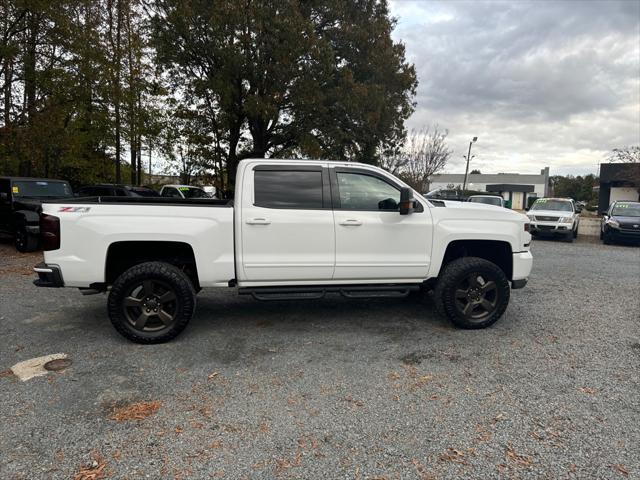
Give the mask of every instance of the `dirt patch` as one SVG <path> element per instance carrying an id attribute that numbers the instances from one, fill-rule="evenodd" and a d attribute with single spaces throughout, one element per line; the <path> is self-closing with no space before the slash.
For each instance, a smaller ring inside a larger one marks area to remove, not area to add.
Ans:
<path id="1" fill-rule="evenodd" d="M 156 413 L 161 406 L 161 402 L 157 401 L 151 401 L 149 402 L 139 402 L 114 409 L 112 413 L 109 417 L 110 419 L 118 422 L 136 420 L 142 420 Z"/>

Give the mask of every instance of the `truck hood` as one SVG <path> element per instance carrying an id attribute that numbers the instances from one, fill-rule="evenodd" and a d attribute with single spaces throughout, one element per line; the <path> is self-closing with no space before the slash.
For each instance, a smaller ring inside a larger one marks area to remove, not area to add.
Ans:
<path id="1" fill-rule="evenodd" d="M 510 209 L 481 203 L 439 200 L 444 204 L 446 209 L 450 209 L 457 212 L 456 216 L 457 218 L 461 212 L 470 218 L 476 219 L 497 220 L 515 220 L 528 222 L 528 217 L 520 213 Z"/>
<path id="2" fill-rule="evenodd" d="M 21 210 L 34 211 L 32 212 L 40 213 L 42 210 L 42 201 L 39 199 L 27 197 L 20 197 L 19 199 L 15 199 L 13 203 L 14 209 L 16 211 Z"/>

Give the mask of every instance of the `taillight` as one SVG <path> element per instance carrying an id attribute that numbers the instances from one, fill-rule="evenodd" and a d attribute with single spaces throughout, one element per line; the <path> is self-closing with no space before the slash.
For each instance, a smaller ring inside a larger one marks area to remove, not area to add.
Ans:
<path id="1" fill-rule="evenodd" d="M 524 226 L 524 231 L 529 232 L 530 230 L 530 223 L 525 223 Z"/>
<path id="2" fill-rule="evenodd" d="M 55 250 L 60 248 L 60 222 L 58 217 L 41 213 L 40 218 L 40 233 L 42 248 L 45 251 Z"/>

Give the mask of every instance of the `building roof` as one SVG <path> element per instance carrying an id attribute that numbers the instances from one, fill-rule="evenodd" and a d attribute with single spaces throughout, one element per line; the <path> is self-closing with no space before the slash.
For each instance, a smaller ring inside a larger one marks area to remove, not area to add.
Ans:
<path id="1" fill-rule="evenodd" d="M 506 173 L 500 173 L 498 174 L 469 174 L 467 180 L 467 184 L 474 183 L 516 184 L 521 183 L 532 184 L 546 183 L 546 174 L 528 174 Z M 463 183 L 465 174 L 435 174 L 430 177 L 430 182 L 451 183 Z"/>

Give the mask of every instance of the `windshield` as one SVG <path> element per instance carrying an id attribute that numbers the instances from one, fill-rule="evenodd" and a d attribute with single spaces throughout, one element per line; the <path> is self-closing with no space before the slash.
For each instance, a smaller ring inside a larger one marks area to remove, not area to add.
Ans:
<path id="1" fill-rule="evenodd" d="M 612 211 L 612 216 L 621 216 L 636 217 L 640 217 L 640 203 L 629 203 L 625 202 L 623 203 L 616 203 Z"/>
<path id="2" fill-rule="evenodd" d="M 469 202 L 477 203 L 481 203 L 493 205 L 498 206 L 502 206 L 501 198 L 499 197 L 469 197 Z"/>
<path id="3" fill-rule="evenodd" d="M 209 195 L 203 190 L 199 188 L 193 187 L 179 187 L 179 189 L 185 198 L 209 198 Z"/>
<path id="4" fill-rule="evenodd" d="M 12 188 L 12 195 L 15 197 L 71 197 L 73 193 L 68 183 L 57 181 L 14 181 Z"/>
<path id="5" fill-rule="evenodd" d="M 545 210 L 567 212 L 573 212 L 571 201 L 567 200 L 545 199 L 544 198 L 536 200 L 536 201 L 531 208 L 531 210 Z"/>

